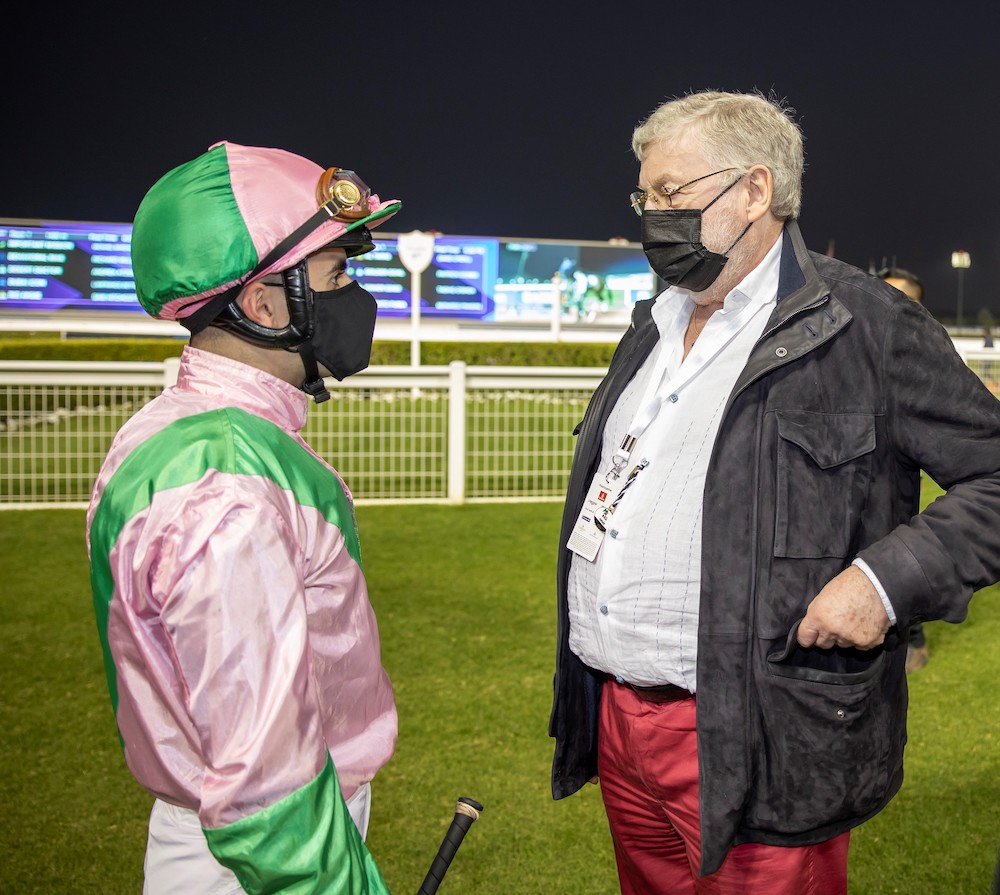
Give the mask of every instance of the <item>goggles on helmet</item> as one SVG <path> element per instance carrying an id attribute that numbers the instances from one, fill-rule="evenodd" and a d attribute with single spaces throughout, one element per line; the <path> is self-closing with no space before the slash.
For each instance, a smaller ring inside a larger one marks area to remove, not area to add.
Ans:
<path id="1" fill-rule="evenodd" d="M 317 203 L 322 208 L 329 207 L 335 220 L 350 223 L 368 216 L 371 212 L 370 204 L 371 190 L 354 171 L 332 166 L 321 174 L 317 183 L 316 192 Z"/>

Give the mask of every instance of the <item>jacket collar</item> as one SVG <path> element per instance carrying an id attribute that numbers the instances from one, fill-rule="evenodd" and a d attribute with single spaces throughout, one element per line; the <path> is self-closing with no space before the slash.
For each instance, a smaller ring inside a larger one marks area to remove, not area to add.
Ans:
<path id="1" fill-rule="evenodd" d="M 797 226 L 794 221 L 788 221 L 783 229 L 782 234 L 782 250 L 779 271 L 779 280 L 777 294 L 777 302 L 779 303 L 804 285 L 806 281 L 796 249 L 796 243 L 802 243 L 802 238 Z M 811 260 L 806 256 L 806 263 L 811 264 Z M 794 237 L 791 229 L 794 228 Z"/>
<path id="2" fill-rule="evenodd" d="M 183 349 L 177 383 L 180 389 L 208 397 L 220 407 L 236 407 L 268 420 L 286 431 L 298 432 L 305 426 L 309 400 L 300 389 L 260 369 L 215 353 L 186 345 Z"/>
<path id="3" fill-rule="evenodd" d="M 802 237 L 797 221 L 791 219 L 786 221 L 782 236 L 783 242 L 777 294 L 778 307 L 773 319 L 785 319 L 792 314 L 821 300 L 828 296 L 829 290 L 817 271 Z"/>
<path id="4" fill-rule="evenodd" d="M 735 385 L 729 404 L 748 386 L 772 370 L 798 359 L 836 336 L 853 319 L 850 311 L 835 297 L 819 274 L 805 245 L 796 222 L 788 220 L 783 233 L 783 248 L 776 305 L 762 335 Z"/>

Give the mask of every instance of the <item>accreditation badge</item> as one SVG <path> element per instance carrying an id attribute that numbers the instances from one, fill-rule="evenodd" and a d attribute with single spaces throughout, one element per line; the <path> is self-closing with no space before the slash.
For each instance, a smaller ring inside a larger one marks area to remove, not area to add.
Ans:
<path id="1" fill-rule="evenodd" d="M 608 483 L 607 476 L 599 472 L 594 477 L 586 495 L 584 503 L 567 544 L 567 548 L 585 560 L 593 562 L 597 555 L 605 536 L 604 521 L 610 513 L 610 504 L 613 499 L 612 487 Z"/>

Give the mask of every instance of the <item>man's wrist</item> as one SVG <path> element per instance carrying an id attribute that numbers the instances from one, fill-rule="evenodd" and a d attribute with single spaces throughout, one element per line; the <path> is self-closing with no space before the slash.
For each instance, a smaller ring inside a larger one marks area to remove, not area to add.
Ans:
<path id="1" fill-rule="evenodd" d="M 864 573 L 878 593 L 891 624 L 895 625 L 897 621 L 896 615 L 886 592 L 881 583 L 873 571 L 864 560 L 857 558 L 851 564 Z"/>

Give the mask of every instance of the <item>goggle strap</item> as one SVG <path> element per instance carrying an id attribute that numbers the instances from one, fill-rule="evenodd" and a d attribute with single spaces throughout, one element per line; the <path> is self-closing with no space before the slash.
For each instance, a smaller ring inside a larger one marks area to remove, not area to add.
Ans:
<path id="1" fill-rule="evenodd" d="M 326 202 L 305 222 L 277 245 L 250 273 L 246 279 L 251 280 L 278 260 L 291 249 L 327 221 L 334 218 L 344 208 L 332 198 Z"/>
<path id="2" fill-rule="evenodd" d="M 259 275 L 327 221 L 331 219 L 336 212 L 331 210 L 328 203 L 323 206 L 305 222 L 277 245 L 245 278 L 246 283 Z"/>

